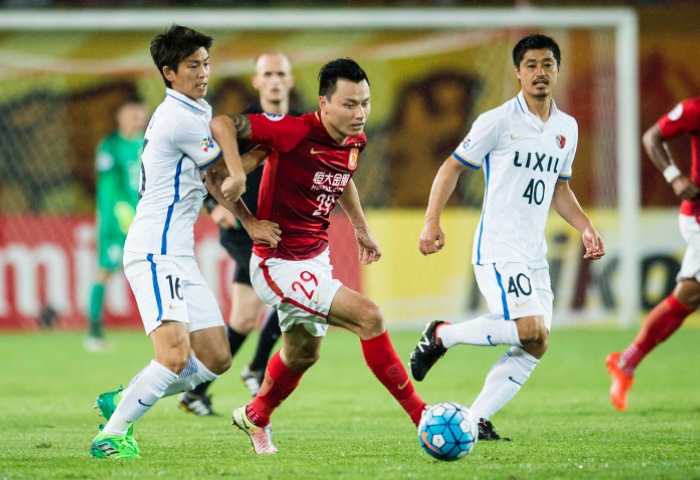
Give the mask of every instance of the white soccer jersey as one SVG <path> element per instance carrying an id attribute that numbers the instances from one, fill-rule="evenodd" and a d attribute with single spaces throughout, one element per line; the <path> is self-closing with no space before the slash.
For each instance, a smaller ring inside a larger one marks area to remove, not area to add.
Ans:
<path id="1" fill-rule="evenodd" d="M 193 227 L 206 192 L 200 171 L 221 157 L 220 147 L 211 138 L 209 124 L 212 114 L 210 105 L 202 99 L 195 101 L 171 89 L 166 89 L 166 97 L 153 114 L 145 135 L 141 172 L 139 198 L 135 217 L 127 236 L 124 249 L 129 252 L 193 256 L 194 238 Z"/>
<path id="2" fill-rule="evenodd" d="M 555 186 L 558 179 L 569 179 L 572 174 L 572 165 L 578 141 L 578 127 L 574 118 L 558 110 L 552 100 L 550 117 L 545 123 L 529 111 L 522 92 L 516 97 L 500 106 L 479 116 L 473 124 L 470 132 L 453 154 L 456 159 L 475 170 L 483 166 L 486 183 L 482 213 L 474 239 L 472 264 L 486 264 L 500 262 L 520 262 L 535 267 L 546 265 L 546 251 L 545 226 Z"/>

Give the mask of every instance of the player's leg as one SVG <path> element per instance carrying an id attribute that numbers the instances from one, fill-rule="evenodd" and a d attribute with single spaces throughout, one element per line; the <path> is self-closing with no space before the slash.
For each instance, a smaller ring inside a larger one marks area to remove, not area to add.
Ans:
<path id="1" fill-rule="evenodd" d="M 86 350 L 96 352 L 104 351 L 104 337 L 102 325 L 102 319 L 105 287 L 110 275 L 109 271 L 99 268 L 97 276 L 91 290 L 88 309 L 89 317 L 89 329 L 87 337 L 84 344 Z"/>
<path id="2" fill-rule="evenodd" d="M 342 285 L 334 296 L 328 316 L 329 325 L 339 326 L 352 332 L 360 337 L 363 355 L 368 366 L 377 378 L 408 414 L 413 422 L 417 425 L 426 406 L 427 406 L 415 390 L 401 361 L 392 344 L 386 328 L 381 309 L 367 297 Z"/>
<path id="3" fill-rule="evenodd" d="M 293 392 L 305 371 L 317 361 L 321 342 L 327 331 L 328 325 L 326 319 L 331 302 L 340 282 L 333 280 L 327 252 L 316 258 L 303 261 L 289 261 L 278 259 L 263 259 L 253 255 L 250 264 L 252 285 L 259 296 L 268 306 L 278 310 L 280 327 L 283 333 L 283 349 L 274 354 L 268 364 L 262 386 L 251 403 L 233 410 L 233 423 L 249 435 L 256 453 L 274 453 L 278 451 L 271 442 L 271 432 L 270 417 L 275 408 Z"/>
<path id="4" fill-rule="evenodd" d="M 487 375 L 481 391 L 470 408 L 475 417 L 479 419 L 479 439 L 484 440 L 497 440 L 501 438 L 496 432 L 490 421 L 491 417 L 511 400 L 519 391 L 537 365 L 547 349 L 548 335 L 552 320 L 553 298 L 548 268 L 529 269 L 526 265 L 512 264 L 497 264 L 481 270 L 477 275 L 481 291 L 486 296 L 489 307 L 503 318 L 494 321 L 514 323 L 518 333 L 510 348 L 494 365 Z"/>
<path id="5" fill-rule="evenodd" d="M 171 321 L 163 321 L 150 335 L 155 351 L 155 358 L 133 378 L 128 387 L 124 392 L 105 426 L 93 441 L 91 455 L 98 458 L 113 456 L 120 458 L 138 457 L 137 445 L 127 441 L 127 433 L 133 434 L 133 423 L 140 419 L 159 399 L 163 397 L 167 388 L 178 379 L 178 375 L 187 366 L 190 348 L 188 327 L 186 323 Z M 98 405 L 103 398 L 102 394 L 98 399 Z"/>
<path id="6" fill-rule="evenodd" d="M 129 445 L 128 438 L 131 434 L 134 422 L 141 418 L 160 398 L 191 388 L 201 382 L 214 379 L 230 366 L 230 358 L 223 333 L 223 320 L 213 295 L 199 272 L 194 258 L 176 258 L 152 255 L 128 254 L 125 259 L 125 271 L 135 296 L 145 329 L 153 344 L 156 358 L 134 377 L 109 416 L 108 422 L 93 442 L 92 454 L 97 457 L 130 455 L 137 454 Z M 197 344 L 198 350 L 208 350 L 202 353 L 205 365 L 192 354 L 191 331 L 194 338 L 211 344 L 211 348 L 203 349 Z"/>
<path id="7" fill-rule="evenodd" d="M 649 313 L 635 339 L 624 352 L 610 353 L 606 359 L 606 366 L 612 378 L 610 393 L 611 401 L 617 410 L 626 410 L 628 403 L 628 392 L 633 387 L 635 370 L 641 361 L 659 344 L 666 340 L 683 324 L 684 320 L 700 306 L 700 226 L 694 217 L 679 215 L 679 228 L 688 246 L 685 253 L 675 288 L 672 294 L 662 301 Z"/>
<path id="8" fill-rule="evenodd" d="M 199 376 L 187 384 L 178 385 L 179 390 L 172 393 L 181 393 L 178 398 L 178 404 L 184 410 L 200 416 L 215 415 L 210 396 L 206 395 L 207 387 L 222 373 L 230 367 L 232 357 L 227 336 L 228 328 L 224 328 L 219 321 L 221 317 L 215 297 L 209 289 L 198 269 L 193 276 L 198 281 L 190 280 L 189 289 L 190 300 L 189 306 L 193 320 L 190 325 L 192 347 L 194 352 L 193 360 L 202 361 L 195 368 Z M 234 304 L 239 300 L 233 298 Z"/>
<path id="9" fill-rule="evenodd" d="M 256 395 L 262 383 L 267 365 L 273 349 L 281 334 L 277 309 L 273 308 L 269 308 L 265 316 L 252 362 L 243 369 L 241 373 L 242 380 L 250 392 L 252 396 Z"/>
<path id="10" fill-rule="evenodd" d="M 229 345 L 227 349 L 229 360 L 237 353 L 250 332 L 255 326 L 265 306 L 255 293 L 249 283 L 235 281 L 232 285 L 232 306 L 229 318 L 229 324 L 226 329 L 224 337 Z M 183 393 L 178 398 L 180 408 L 188 412 L 201 416 L 211 415 L 215 414 L 211 404 L 211 398 L 207 393 L 211 382 L 203 382 L 193 389 Z M 246 279 L 248 278 L 246 268 Z"/>
<path id="11" fill-rule="evenodd" d="M 508 345 L 522 346 L 521 335 L 526 343 L 546 334 L 542 321 L 538 321 L 533 318 L 527 318 L 541 313 L 536 291 L 531 286 L 530 274 L 526 265 L 509 263 L 502 264 L 474 265 L 474 271 L 479 287 L 487 302 L 491 312 L 467 321 L 453 324 L 437 320 L 428 324 L 412 353 L 410 363 L 412 375 L 416 380 L 421 381 L 436 362 L 453 346 L 463 344 L 482 346 Z M 521 318 L 519 322 L 512 321 L 517 318 Z"/>
<path id="12" fill-rule="evenodd" d="M 686 279 L 677 283 L 673 293 L 655 307 L 646 318 L 637 336 L 630 347 L 621 355 L 620 364 L 622 370 L 631 375 L 644 357 L 659 344 L 669 338 L 682 324 L 687 317 L 698 308 L 700 301 L 700 282 L 694 279 Z"/>
<path id="13" fill-rule="evenodd" d="M 233 284 L 232 309 L 228 324 L 228 337 L 231 356 L 235 356 L 240 349 L 248 335 L 258 324 L 266 307 L 262 300 L 258 297 L 250 283 L 241 283 L 237 282 Z"/>
<path id="14" fill-rule="evenodd" d="M 634 382 L 634 373 L 641 361 L 659 345 L 671 336 L 683 323 L 686 318 L 697 309 L 700 302 L 700 282 L 694 279 L 686 279 L 678 282 L 673 293 L 654 307 L 649 313 L 636 337 L 623 353 L 611 353 L 606 360 L 606 366 L 612 378 L 610 393 L 611 401 L 617 410 L 626 410 L 628 403 L 628 393 Z"/>
<path id="15" fill-rule="evenodd" d="M 271 442 L 271 428 L 270 419 L 274 411 L 284 400 L 290 396 L 297 387 L 304 373 L 319 360 L 320 347 L 323 336 L 313 336 L 303 324 L 295 324 L 283 332 L 283 346 L 281 350 L 273 355 L 268 364 L 263 384 L 251 403 L 235 409 L 232 416 L 233 424 L 237 426 L 249 436 L 256 453 L 276 453 L 277 449 Z M 285 320 L 292 321 L 288 316 Z"/>

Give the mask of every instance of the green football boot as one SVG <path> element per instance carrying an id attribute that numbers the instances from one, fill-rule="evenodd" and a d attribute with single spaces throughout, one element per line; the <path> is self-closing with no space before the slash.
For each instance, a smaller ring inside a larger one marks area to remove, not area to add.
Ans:
<path id="1" fill-rule="evenodd" d="M 100 410 L 100 415 L 106 419 L 109 420 L 113 414 L 122 398 L 123 385 L 121 385 L 116 391 L 104 393 L 98 396 L 93 408 Z M 133 434 L 133 424 L 131 424 L 125 436 L 126 443 L 130 444 L 137 456 L 139 452 L 139 448 Z"/>
<path id="2" fill-rule="evenodd" d="M 94 458 L 103 458 L 124 459 L 141 458 L 137 451 L 135 451 L 130 443 L 128 443 L 125 437 L 100 432 L 94 439 L 90 451 L 90 456 Z"/>

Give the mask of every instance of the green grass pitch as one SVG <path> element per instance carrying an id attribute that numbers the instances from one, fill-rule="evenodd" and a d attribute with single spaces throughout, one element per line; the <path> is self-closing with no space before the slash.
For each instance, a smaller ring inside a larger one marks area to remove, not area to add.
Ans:
<path id="1" fill-rule="evenodd" d="M 453 463 L 436 462 L 420 450 L 415 429 L 408 418 L 365 366 L 357 339 L 344 331 L 331 330 L 323 345 L 320 362 L 306 374 L 294 395 L 272 417 L 278 455 L 258 456 L 252 452 L 247 436 L 230 425 L 230 410 L 250 400 L 237 374 L 251 355 L 256 338 L 251 337 L 229 371 L 211 387 L 218 417 L 198 418 L 178 410 L 175 396 L 161 400 L 134 428 L 144 458 L 137 460 L 91 460 L 88 448 L 101 420 L 92 406 L 97 394 L 126 383 L 153 357 L 150 341 L 139 331 L 107 332 L 112 351 L 100 355 L 82 350 L 82 333 L 50 332 L 1 335 L 0 432 L 0 479 L 170 478 L 175 479 L 432 479 L 700 479 L 700 329 L 688 325 L 656 350 L 639 368 L 628 411 L 616 412 L 608 399 L 609 378 L 603 362 L 607 353 L 625 347 L 635 333 L 610 329 L 563 329 L 552 332 L 549 352 L 515 399 L 491 419 L 501 434 L 511 438 L 512 442 L 478 443 L 472 455 Z M 416 387 L 427 402 L 456 401 L 469 406 L 481 387 L 485 374 L 506 347 L 486 348 L 460 346 L 452 349 Z M 405 361 L 420 335 L 418 331 L 392 331 L 393 343 Z"/>

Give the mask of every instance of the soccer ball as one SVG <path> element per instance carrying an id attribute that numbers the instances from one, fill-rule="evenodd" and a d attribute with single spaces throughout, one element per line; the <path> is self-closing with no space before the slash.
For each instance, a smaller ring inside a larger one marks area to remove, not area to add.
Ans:
<path id="1" fill-rule="evenodd" d="M 424 413 L 418 427 L 418 436 L 421 447 L 431 456 L 439 460 L 448 461 L 453 461 L 464 457 L 472 451 L 478 439 L 478 424 L 469 409 L 455 402 L 444 402 L 432 406 Z"/>

